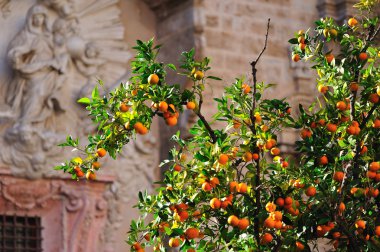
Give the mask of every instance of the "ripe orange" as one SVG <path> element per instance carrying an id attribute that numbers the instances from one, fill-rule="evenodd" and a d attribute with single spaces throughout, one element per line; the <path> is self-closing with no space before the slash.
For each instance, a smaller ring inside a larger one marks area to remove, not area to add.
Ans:
<path id="1" fill-rule="evenodd" d="M 350 118 L 347 116 L 342 115 L 340 119 L 341 122 L 345 122 L 349 121 Z"/>
<path id="2" fill-rule="evenodd" d="M 368 178 L 373 179 L 377 178 L 376 177 L 376 172 L 371 171 L 367 171 L 367 174 L 366 174 Z"/>
<path id="3" fill-rule="evenodd" d="M 380 162 L 371 162 L 369 166 L 370 170 L 375 172 L 379 170 L 380 168 Z"/>
<path id="4" fill-rule="evenodd" d="M 178 214 L 180 218 L 180 221 L 183 222 L 187 219 L 188 219 L 189 215 L 187 211 L 180 211 Z"/>
<path id="5" fill-rule="evenodd" d="M 245 183 L 239 183 L 237 190 L 239 193 L 246 193 L 247 191 L 247 184 Z"/>
<path id="6" fill-rule="evenodd" d="M 219 157 L 218 161 L 221 165 L 225 165 L 228 161 L 229 157 L 228 159 L 228 155 L 224 154 L 221 154 Z"/>
<path id="7" fill-rule="evenodd" d="M 326 155 L 322 156 L 319 160 L 319 164 L 322 165 L 327 165 L 328 163 L 328 159 Z"/>
<path id="8" fill-rule="evenodd" d="M 211 183 L 205 182 L 202 184 L 202 187 L 203 191 L 207 191 L 205 192 L 210 191 L 212 190 L 212 186 L 209 184 Z"/>
<path id="9" fill-rule="evenodd" d="M 334 59 L 334 55 L 331 53 L 329 53 L 325 55 L 325 57 L 328 63 L 331 63 Z"/>
<path id="10" fill-rule="evenodd" d="M 376 236 L 380 236 L 380 226 L 376 226 L 375 228 L 375 232 Z"/>
<path id="11" fill-rule="evenodd" d="M 229 185 L 230 191 L 231 192 L 236 192 L 237 191 L 239 186 L 237 182 L 236 181 L 232 181 L 232 183 L 231 181 Z"/>
<path id="12" fill-rule="evenodd" d="M 233 126 L 236 130 L 237 129 L 241 126 L 241 124 L 238 120 L 234 120 L 233 122 Z"/>
<path id="13" fill-rule="evenodd" d="M 95 180 L 96 178 L 96 174 L 93 172 L 89 170 L 88 170 L 86 174 L 87 181 L 88 180 Z"/>
<path id="14" fill-rule="evenodd" d="M 283 168 L 287 168 L 289 165 L 287 161 L 282 161 L 281 164 L 282 169 Z"/>
<path id="15" fill-rule="evenodd" d="M 337 125 L 332 123 L 328 123 L 326 127 L 327 130 L 332 133 L 336 132 L 337 128 Z"/>
<path id="16" fill-rule="evenodd" d="M 351 82 L 350 87 L 350 91 L 352 92 L 356 92 L 359 88 L 359 84 L 355 82 Z"/>
<path id="17" fill-rule="evenodd" d="M 258 160 L 259 158 L 259 154 L 258 153 L 254 153 L 253 152 L 252 157 L 254 160 Z"/>
<path id="18" fill-rule="evenodd" d="M 287 197 L 284 199 L 284 203 L 287 205 L 291 205 L 293 201 L 291 197 Z"/>
<path id="19" fill-rule="evenodd" d="M 187 102 L 187 106 L 186 104 L 187 109 L 191 110 L 195 109 L 196 105 L 194 102 L 191 101 Z"/>
<path id="20" fill-rule="evenodd" d="M 375 104 L 379 102 L 380 98 L 378 94 L 377 96 L 377 93 L 372 93 L 374 94 L 370 94 L 369 99 L 370 102 Z"/>
<path id="21" fill-rule="evenodd" d="M 199 235 L 199 230 L 196 228 L 189 228 L 185 231 L 185 235 L 187 239 L 194 239 L 198 237 Z"/>
<path id="22" fill-rule="evenodd" d="M 347 106 L 347 104 L 343 101 L 339 101 L 338 103 L 337 101 L 336 108 L 341 111 L 342 111 L 346 110 Z"/>
<path id="23" fill-rule="evenodd" d="M 239 222 L 238 216 L 237 218 L 235 215 L 231 215 L 230 217 L 229 215 L 228 221 L 227 219 L 228 224 L 235 227 L 238 226 Z"/>
<path id="24" fill-rule="evenodd" d="M 282 221 L 282 217 L 283 217 L 282 213 L 279 211 L 274 211 L 276 212 L 272 213 L 272 218 L 277 221 Z"/>
<path id="25" fill-rule="evenodd" d="M 201 212 L 198 210 L 197 210 L 193 212 L 192 216 L 195 218 L 199 219 L 201 216 Z"/>
<path id="26" fill-rule="evenodd" d="M 300 134 L 302 139 L 305 139 L 311 137 L 312 133 L 309 129 L 303 128 L 305 129 L 302 129 Z"/>
<path id="27" fill-rule="evenodd" d="M 368 194 L 371 198 L 372 197 L 376 198 L 379 194 L 380 193 L 379 189 L 371 188 L 369 188 Z"/>
<path id="28" fill-rule="evenodd" d="M 173 116 L 170 117 L 165 120 L 167 125 L 170 126 L 174 126 L 176 125 L 178 121 L 177 117 Z"/>
<path id="29" fill-rule="evenodd" d="M 167 112 L 168 108 L 168 104 L 164 101 L 160 101 L 162 102 L 159 102 L 158 107 L 159 111 L 163 112 Z"/>
<path id="30" fill-rule="evenodd" d="M 122 103 L 121 103 L 119 107 L 119 110 L 122 112 L 127 112 L 129 110 L 130 106 L 126 105 L 128 104 Z"/>
<path id="31" fill-rule="evenodd" d="M 328 90 L 328 87 L 323 85 L 319 85 L 318 87 L 318 91 L 323 94 L 326 94 Z"/>
<path id="32" fill-rule="evenodd" d="M 106 150 L 103 148 L 99 148 L 97 151 L 97 156 L 100 157 L 104 157 L 106 154 Z"/>
<path id="33" fill-rule="evenodd" d="M 96 161 L 95 160 L 92 164 L 92 168 L 97 169 L 99 169 L 101 166 L 100 162 Z"/>
<path id="34" fill-rule="evenodd" d="M 294 62 L 298 62 L 300 60 L 300 56 L 298 54 L 294 54 L 292 57 L 292 59 Z"/>
<path id="35" fill-rule="evenodd" d="M 232 202 L 228 200 L 224 200 L 223 202 L 222 200 L 221 207 L 222 209 L 226 209 L 229 205 L 232 205 Z"/>
<path id="36" fill-rule="evenodd" d="M 300 42 L 299 47 L 303 52 L 305 50 L 306 46 L 306 44 L 302 43 L 301 44 Z"/>
<path id="37" fill-rule="evenodd" d="M 251 90 L 251 87 L 249 85 L 245 84 L 244 85 L 243 83 L 242 88 L 244 94 L 248 94 Z"/>
<path id="38" fill-rule="evenodd" d="M 364 155 L 368 150 L 367 146 L 363 145 L 361 148 L 360 153 L 362 155 Z"/>
<path id="39" fill-rule="evenodd" d="M 150 241 L 151 238 L 149 233 L 148 233 L 144 235 L 144 239 L 147 241 Z"/>
<path id="40" fill-rule="evenodd" d="M 317 192 L 315 187 L 311 186 L 307 188 L 305 192 L 306 195 L 310 197 L 312 197 L 316 195 L 316 191 Z"/>
<path id="41" fill-rule="evenodd" d="M 340 213 L 344 212 L 346 208 L 344 203 L 342 201 L 339 205 L 339 211 Z"/>
<path id="42" fill-rule="evenodd" d="M 154 84 L 152 85 L 158 84 L 159 80 L 159 78 L 157 74 L 151 74 L 148 78 L 148 84 Z"/>
<path id="43" fill-rule="evenodd" d="M 80 170 L 76 170 L 76 172 L 75 170 L 77 177 L 79 177 L 79 178 L 84 176 L 84 172 L 83 171 L 79 169 Z"/>
<path id="44" fill-rule="evenodd" d="M 273 238 L 273 236 L 269 233 L 265 233 L 261 238 L 261 242 L 259 242 L 263 245 L 265 245 L 271 242 L 272 242 Z"/>
<path id="45" fill-rule="evenodd" d="M 359 55 L 359 59 L 362 61 L 364 61 L 368 59 L 368 56 L 366 52 L 361 52 Z"/>
<path id="46" fill-rule="evenodd" d="M 175 238 L 174 237 L 170 238 L 169 242 L 169 246 L 172 247 L 177 247 L 179 246 L 181 242 L 179 238 Z"/>
<path id="47" fill-rule="evenodd" d="M 358 21 L 354 18 L 350 18 L 348 21 L 348 25 L 351 27 L 353 27 L 357 25 L 358 23 Z"/>
<path id="48" fill-rule="evenodd" d="M 187 252 L 195 252 L 197 251 L 193 248 L 189 248 L 188 247 Z"/>
<path id="49" fill-rule="evenodd" d="M 334 239 L 337 239 L 341 237 L 341 233 L 339 232 L 334 232 L 332 235 Z"/>
<path id="50" fill-rule="evenodd" d="M 210 179 L 210 183 L 212 187 L 214 187 L 220 184 L 220 182 L 218 178 L 217 177 L 213 177 Z"/>
<path id="51" fill-rule="evenodd" d="M 139 242 L 135 242 L 132 246 L 133 249 L 137 250 L 141 249 L 141 246 Z"/>
<path id="52" fill-rule="evenodd" d="M 340 171 L 338 171 L 333 174 L 333 179 L 338 182 L 342 182 L 344 177 L 344 173 Z"/>
<path id="53" fill-rule="evenodd" d="M 181 171 L 181 166 L 177 164 L 174 166 L 174 170 L 178 172 Z"/>
<path id="54" fill-rule="evenodd" d="M 212 209 L 219 209 L 221 206 L 221 201 L 217 198 L 213 198 L 212 200 L 211 198 L 210 205 Z"/>
<path id="55" fill-rule="evenodd" d="M 276 147 L 275 147 L 271 149 L 270 153 L 274 156 L 278 156 L 280 153 L 280 149 Z"/>
<path id="56" fill-rule="evenodd" d="M 355 226 L 358 230 L 360 228 L 361 229 L 365 229 L 366 227 L 366 222 L 363 220 L 358 220 L 355 222 Z"/>
<path id="57" fill-rule="evenodd" d="M 197 80 L 202 80 L 204 77 L 204 73 L 203 72 L 198 70 L 198 72 L 197 70 L 194 74 L 194 78 Z"/>
<path id="58" fill-rule="evenodd" d="M 242 157 L 245 162 L 250 162 L 252 159 L 252 153 L 251 153 L 247 151 L 247 152 L 244 153 L 243 157 Z"/>
<path id="59" fill-rule="evenodd" d="M 298 36 L 298 43 L 305 43 L 305 37 L 304 36 L 300 36 L 299 38 Z"/>
<path id="60" fill-rule="evenodd" d="M 264 225 L 265 227 L 270 228 L 274 228 L 275 226 L 275 220 L 273 218 L 269 217 L 266 219 L 265 218 Z"/>
<path id="61" fill-rule="evenodd" d="M 246 218 L 242 218 L 244 219 L 240 219 L 238 224 L 238 228 L 241 230 L 244 230 L 248 228 L 246 227 L 248 227 L 250 223 L 248 219 Z"/>
<path id="62" fill-rule="evenodd" d="M 284 199 L 280 197 L 281 198 L 277 198 L 276 203 L 275 201 L 276 205 L 278 205 L 280 207 L 282 207 L 284 204 Z"/>
<path id="63" fill-rule="evenodd" d="M 265 205 L 267 206 L 265 207 L 268 212 L 270 212 L 270 213 L 275 211 L 276 210 L 276 206 L 273 202 L 269 202 Z"/>
<path id="64" fill-rule="evenodd" d="M 135 131 L 139 134 L 144 135 L 148 132 L 148 129 L 140 122 L 136 122 L 134 125 L 134 127 Z"/>
<path id="65" fill-rule="evenodd" d="M 373 124 L 373 128 L 378 128 L 376 129 L 380 128 L 380 118 L 379 120 L 378 118 L 374 120 Z"/>
<path id="66" fill-rule="evenodd" d="M 302 242 L 296 241 L 296 247 L 298 251 L 300 251 L 304 250 L 305 246 L 301 243 Z"/>

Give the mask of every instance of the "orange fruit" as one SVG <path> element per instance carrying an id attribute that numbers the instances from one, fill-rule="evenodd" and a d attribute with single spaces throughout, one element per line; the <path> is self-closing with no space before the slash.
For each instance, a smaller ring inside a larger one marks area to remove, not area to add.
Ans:
<path id="1" fill-rule="evenodd" d="M 342 111 L 346 110 L 347 106 L 347 104 L 343 101 L 339 101 L 338 103 L 337 101 L 336 108 L 341 111 Z"/>
<path id="2" fill-rule="evenodd" d="M 133 249 L 137 250 L 141 249 L 141 246 L 139 242 L 135 242 L 132 246 Z"/>
<path id="3" fill-rule="evenodd" d="M 134 126 L 135 131 L 139 134 L 144 135 L 148 132 L 148 129 L 140 122 L 136 122 Z"/>
<path id="4" fill-rule="evenodd" d="M 341 122 L 345 122 L 349 121 L 350 118 L 347 116 L 342 115 L 340 119 Z"/>
<path id="5" fill-rule="evenodd" d="M 76 170 L 75 172 L 77 176 L 78 178 L 79 176 L 79 178 L 84 176 L 84 172 L 81 170 Z"/>
<path id="6" fill-rule="evenodd" d="M 305 50 L 306 46 L 306 44 L 302 43 L 301 44 L 300 42 L 299 47 L 303 52 Z"/>
<path id="7" fill-rule="evenodd" d="M 280 149 L 276 147 L 275 147 L 271 149 L 270 153 L 274 156 L 278 156 L 280 153 Z"/>
<path id="8" fill-rule="evenodd" d="M 238 226 L 239 222 L 238 216 L 237 218 L 235 215 L 231 215 L 230 217 L 229 215 L 228 221 L 227 219 L 228 224 L 235 227 Z"/>
<path id="9" fill-rule="evenodd" d="M 174 166 L 174 170 L 178 172 L 181 171 L 181 166 L 177 164 Z"/>
<path id="10" fill-rule="evenodd" d="M 332 123 L 328 123 L 326 127 L 327 130 L 332 133 L 336 132 L 337 128 L 337 125 Z"/>
<path id="11" fill-rule="evenodd" d="M 233 122 L 233 126 L 236 130 L 237 129 L 241 126 L 241 124 L 238 120 L 234 120 Z"/>
<path id="12" fill-rule="evenodd" d="M 362 61 L 364 61 L 368 59 L 368 54 L 365 52 L 361 52 L 359 55 L 359 59 Z"/>
<path id="13" fill-rule="evenodd" d="M 304 128 L 304 129 L 301 130 L 300 134 L 302 139 L 305 139 L 311 137 L 312 133 L 309 129 Z"/>
<path id="14" fill-rule="evenodd" d="M 296 247 L 298 251 L 300 251 L 304 250 L 305 246 L 301 243 L 302 242 L 296 241 Z"/>
<path id="15" fill-rule="evenodd" d="M 245 162 L 250 162 L 252 159 L 252 153 L 248 152 L 245 152 L 243 156 L 244 157 L 242 157 Z"/>
<path id="16" fill-rule="evenodd" d="M 253 152 L 252 157 L 254 160 L 258 160 L 259 158 L 259 154 L 258 153 L 254 153 Z"/>
<path id="17" fill-rule="evenodd" d="M 152 85 L 158 84 L 159 80 L 159 78 L 157 74 L 151 74 L 148 78 L 148 84 L 154 84 Z"/>
<path id="18" fill-rule="evenodd" d="M 195 109 L 196 105 L 194 102 L 190 101 L 189 102 L 188 101 L 186 105 L 187 109 L 191 110 Z"/>
<path id="19" fill-rule="evenodd" d="M 126 105 L 128 104 L 122 103 L 121 103 L 119 107 L 119 110 L 122 112 L 127 112 L 129 110 L 130 106 Z"/>
<path id="20" fill-rule="evenodd" d="M 327 165 L 328 163 L 328 159 L 326 155 L 322 156 L 319 160 L 319 164 L 322 165 Z"/>
<path id="21" fill-rule="evenodd" d="M 175 238 L 174 237 L 170 238 L 169 242 L 169 246 L 172 247 L 177 247 L 179 246 L 181 242 L 179 238 Z"/>
<path id="22" fill-rule="evenodd" d="M 334 239 L 337 239 L 341 237 L 341 233 L 339 232 L 334 232 L 332 235 Z"/>
<path id="23" fill-rule="evenodd" d="M 378 171 L 380 168 L 380 162 L 371 162 L 369 166 L 369 169 L 374 172 Z"/>
<path id="24" fill-rule="evenodd" d="M 168 104 L 164 101 L 160 101 L 162 102 L 159 102 L 158 107 L 159 111 L 163 112 L 167 112 L 168 108 Z"/>
<path id="25" fill-rule="evenodd" d="M 93 172 L 89 170 L 88 170 L 86 174 L 87 181 L 88 180 L 95 180 L 96 178 L 96 174 Z"/>
<path id="26" fill-rule="evenodd" d="M 248 219 L 246 218 L 242 218 L 244 219 L 240 219 L 238 224 L 238 228 L 241 230 L 244 230 L 248 228 L 246 227 L 248 227 L 250 223 Z"/>
<path id="27" fill-rule="evenodd" d="M 189 248 L 188 247 L 187 252 L 195 252 L 197 251 L 193 248 Z"/>
<path id="28" fill-rule="evenodd" d="M 169 228 L 170 224 L 169 226 L 169 223 L 165 222 L 163 222 L 159 224 L 159 230 L 160 232 L 164 232 L 165 231 L 165 227 L 168 228 Z"/>
<path id="29" fill-rule="evenodd" d="M 306 195 L 310 197 L 312 197 L 316 195 L 316 188 L 312 186 L 311 186 L 307 188 L 305 192 Z"/>
<path id="30" fill-rule="evenodd" d="M 371 171 L 367 171 L 367 177 L 371 179 L 375 179 L 376 177 L 376 172 Z"/>
<path id="31" fill-rule="evenodd" d="M 199 230 L 196 228 L 189 228 L 185 231 L 185 235 L 187 239 L 194 239 L 198 237 L 199 235 Z"/>
<path id="32" fill-rule="evenodd" d="M 318 87 L 318 91 L 323 94 L 326 94 L 328 90 L 328 87 L 323 85 L 319 85 Z"/>
<path id="33" fill-rule="evenodd" d="M 357 25 L 358 23 L 358 21 L 354 18 L 350 18 L 348 21 L 348 25 L 351 27 L 353 27 Z"/>
<path id="34" fill-rule="evenodd" d="M 284 199 L 284 203 L 287 205 L 293 204 L 292 203 L 293 201 L 291 197 L 287 197 Z"/>
<path id="35" fill-rule="evenodd" d="M 340 171 L 338 171 L 333 174 L 333 179 L 338 182 L 342 182 L 344 177 L 344 173 Z"/>
<path id="36" fill-rule="evenodd" d="M 217 198 L 213 198 L 212 200 L 211 198 L 210 205 L 212 209 L 219 209 L 221 206 L 221 201 Z"/>
<path id="37" fill-rule="evenodd" d="M 221 154 L 219 157 L 218 161 L 221 165 L 225 165 L 228 161 L 229 157 L 228 159 L 228 155 L 224 154 Z"/>
<path id="38" fill-rule="evenodd" d="M 236 192 L 237 191 L 239 186 L 237 182 L 236 181 L 232 181 L 232 183 L 231 181 L 229 185 L 230 191 L 231 192 Z"/>
<path id="39" fill-rule="evenodd" d="M 96 161 L 95 160 L 92 164 L 92 168 L 97 169 L 99 169 L 101 166 L 100 162 Z"/>
<path id="40" fill-rule="evenodd" d="M 247 184 L 245 183 L 239 183 L 237 190 L 239 193 L 246 193 L 247 191 Z"/>
<path id="41" fill-rule="evenodd" d="M 173 116 L 170 117 L 165 120 L 167 125 L 170 126 L 174 126 L 176 125 L 178 121 L 177 117 Z"/>
<path id="42" fill-rule="evenodd" d="M 281 198 L 277 198 L 275 203 L 277 203 L 275 204 L 281 207 L 284 205 L 284 199 L 280 197 Z"/>
<path id="43" fill-rule="evenodd" d="M 265 227 L 270 228 L 274 228 L 275 226 L 275 220 L 273 218 L 269 217 L 266 219 L 265 218 L 264 225 Z"/>
<path id="44" fill-rule="evenodd" d="M 375 104 L 379 102 L 380 98 L 376 93 L 372 93 L 374 94 L 370 94 L 369 99 L 370 102 Z"/>
<path id="45" fill-rule="evenodd" d="M 366 222 L 363 220 L 358 220 L 355 222 L 355 226 L 358 230 L 360 228 L 361 229 L 365 229 L 366 227 Z"/>
<path id="46" fill-rule="evenodd" d="M 244 85 L 243 83 L 242 88 L 244 94 L 248 94 L 251 90 L 251 87 L 249 85 L 245 84 Z"/>
<path id="47" fill-rule="evenodd" d="M 151 238 L 149 233 L 148 233 L 144 235 L 144 239 L 147 241 L 150 241 Z"/>
<path id="48" fill-rule="evenodd" d="M 227 196 L 226 199 L 228 201 L 232 202 L 233 200 L 233 196 L 234 198 L 233 194 L 231 194 Z"/>
<path id="49" fill-rule="evenodd" d="M 275 211 L 276 210 L 276 206 L 273 202 L 269 202 L 265 205 L 267 206 L 265 207 L 268 212 L 270 212 L 270 213 Z"/>
<path id="50" fill-rule="evenodd" d="M 367 145 L 366 147 L 365 145 L 361 147 L 360 154 L 363 155 L 368 151 Z"/>
<path id="51" fill-rule="evenodd" d="M 283 217 L 282 213 L 280 211 L 276 211 L 271 214 L 273 214 L 272 218 L 277 221 L 282 221 L 282 217 Z"/>
<path id="52" fill-rule="evenodd" d="M 210 183 L 212 187 L 214 187 L 220 184 L 220 182 L 218 178 L 217 177 L 213 177 L 210 179 Z"/>
<path id="53" fill-rule="evenodd" d="M 228 200 L 224 200 L 223 202 L 222 200 L 221 207 L 222 209 L 226 209 L 229 205 L 232 205 L 232 202 Z"/>
<path id="54" fill-rule="evenodd" d="M 271 242 L 272 242 L 273 238 L 273 236 L 269 233 L 265 233 L 261 238 L 260 244 L 261 243 L 263 245 L 265 245 Z"/>
<path id="55" fill-rule="evenodd" d="M 194 74 L 194 78 L 197 80 L 202 80 L 204 77 L 204 73 L 203 72 L 198 70 L 198 72 L 197 70 Z"/>
<path id="56" fill-rule="evenodd" d="M 376 226 L 375 228 L 375 232 L 376 236 L 380 236 L 380 226 Z"/>
<path id="57" fill-rule="evenodd" d="M 379 190 L 374 188 L 370 188 L 368 192 L 368 195 L 375 198 L 379 195 Z"/>
<path id="58" fill-rule="evenodd" d="M 197 210 L 193 212 L 192 216 L 195 218 L 199 219 L 201 216 L 201 212 L 198 210 Z"/>
<path id="59" fill-rule="evenodd" d="M 350 91 L 352 92 L 356 92 L 359 88 L 359 84 L 355 82 L 351 82 L 350 85 Z"/>
<path id="60" fill-rule="evenodd" d="M 378 118 L 374 120 L 373 124 L 373 128 L 380 128 L 380 118 L 379 120 Z"/>
<path id="61" fill-rule="evenodd" d="M 334 59 L 334 55 L 331 53 L 329 53 L 325 55 L 325 57 L 328 63 L 331 63 Z"/>
<path id="62" fill-rule="evenodd" d="M 289 165 L 287 161 L 282 161 L 281 164 L 282 169 L 283 168 L 287 168 Z"/>
<path id="63" fill-rule="evenodd" d="M 209 184 L 211 183 L 205 182 L 202 184 L 202 187 L 203 191 L 207 191 L 205 192 L 210 191 L 212 190 L 212 186 Z"/>
<path id="64" fill-rule="evenodd" d="M 178 214 L 180 218 L 180 221 L 183 222 L 187 219 L 188 219 L 189 215 L 187 211 L 180 211 Z"/>
<path id="65" fill-rule="evenodd" d="M 298 62 L 300 60 L 300 56 L 298 54 L 294 54 L 292 57 L 292 59 L 294 62 Z"/>
<path id="66" fill-rule="evenodd" d="M 304 36 L 300 36 L 299 38 L 298 36 L 298 43 L 305 43 L 305 37 Z"/>
<path id="67" fill-rule="evenodd" d="M 376 182 L 380 182 L 380 173 L 377 173 L 375 179 Z"/>
<path id="68" fill-rule="evenodd" d="M 104 157 L 106 154 L 106 150 L 103 148 L 99 148 L 97 151 L 97 156 L 100 157 Z"/>

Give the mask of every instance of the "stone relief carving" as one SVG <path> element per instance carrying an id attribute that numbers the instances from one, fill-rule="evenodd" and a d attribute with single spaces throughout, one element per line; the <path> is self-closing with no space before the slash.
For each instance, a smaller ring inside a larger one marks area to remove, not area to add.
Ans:
<path id="1" fill-rule="evenodd" d="M 97 77 L 112 85 L 118 83 L 120 77 L 125 76 L 126 72 L 126 64 L 131 56 L 123 39 L 123 27 L 120 21 L 119 14 L 120 10 L 115 0 L 74 1 L 70 0 L 41 0 L 29 8 L 23 28 L 9 43 L 6 57 L 12 71 L 11 82 L 1 84 L 6 86 L 5 104 L 0 115 L 0 128 L 3 132 L 3 144 L 10 148 L 5 148 L 0 154 L 2 161 L 11 167 L 13 174 L 33 178 L 51 175 L 51 167 L 62 158 L 61 150 L 55 146 L 64 139 L 66 132 L 70 132 L 74 135 L 83 135 L 87 133 L 80 124 L 85 122 L 79 118 L 84 115 L 79 106 L 74 103 L 76 99 L 88 94 L 96 82 Z"/>
<path id="2" fill-rule="evenodd" d="M 10 9 L 10 1 L 12 0 L 0 0 L 0 9 L 4 18 L 5 18 L 9 15 L 11 10 Z"/>

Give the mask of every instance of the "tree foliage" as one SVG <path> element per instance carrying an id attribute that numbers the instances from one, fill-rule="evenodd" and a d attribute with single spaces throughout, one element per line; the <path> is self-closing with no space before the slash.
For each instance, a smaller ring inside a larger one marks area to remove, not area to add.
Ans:
<path id="1" fill-rule="evenodd" d="M 148 132 L 154 116 L 161 117 L 170 126 L 175 125 L 180 114 L 185 108 L 193 110 L 199 119 L 190 129 L 191 138 L 183 139 L 178 133 L 171 138 L 177 144 L 170 152 L 170 158 L 161 163 L 170 167 L 160 182 L 155 194 L 140 192 L 137 207 L 142 213 L 141 218 L 132 222 L 128 242 L 135 251 L 142 251 L 145 246 L 153 246 L 158 251 L 164 251 L 166 246 L 179 247 L 183 251 L 312 251 L 318 238 L 327 238 L 338 251 L 380 251 L 379 183 L 380 179 L 380 120 L 379 101 L 380 91 L 379 48 L 374 44 L 380 28 L 378 19 L 371 10 L 378 1 L 360 1 L 356 6 L 360 13 L 341 26 L 329 17 L 317 21 L 314 30 L 300 31 L 291 40 L 294 61 L 304 60 L 312 63 L 312 67 L 317 73 L 317 87 L 321 95 L 309 108 L 300 105 L 296 116 L 285 99 L 262 99 L 262 93 L 272 86 L 256 80 L 256 66 L 267 45 L 252 64 L 253 81 L 240 78 L 225 88 L 224 96 L 215 98 L 218 110 L 211 121 L 221 121 L 222 128 L 216 128 L 202 115 L 203 93 L 208 79 L 221 80 L 208 74 L 210 59 L 194 60 L 194 49 L 183 53 L 179 73 L 185 76 L 193 83 L 191 88 L 182 90 L 179 85 L 166 83 L 166 71 L 178 71 L 173 64 L 164 64 L 156 61 L 160 46 L 154 46 L 153 39 L 147 42 L 137 41 L 136 56 L 132 64 L 133 78 L 108 95 L 102 96 L 96 86 L 90 98 L 82 98 L 80 102 L 86 104 L 91 118 L 98 126 L 98 134 L 88 138 L 89 144 L 80 150 L 78 140 L 68 137 L 63 146 L 71 146 L 81 151 L 81 155 L 55 168 L 69 172 L 75 180 L 85 175 L 94 180 L 96 170 L 100 167 L 100 159 L 107 152 L 114 158 L 132 138 Z M 277 137 L 282 129 L 300 129 L 300 140 L 295 143 L 298 159 L 290 162 L 277 144 Z"/>

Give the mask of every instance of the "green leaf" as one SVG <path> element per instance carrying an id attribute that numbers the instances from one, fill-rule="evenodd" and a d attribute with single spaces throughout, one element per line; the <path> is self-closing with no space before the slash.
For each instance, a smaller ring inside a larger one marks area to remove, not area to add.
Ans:
<path id="1" fill-rule="evenodd" d="M 77 100 L 78 103 L 87 105 L 91 103 L 91 100 L 87 97 L 82 97 L 84 98 L 79 98 L 81 99 Z"/>

